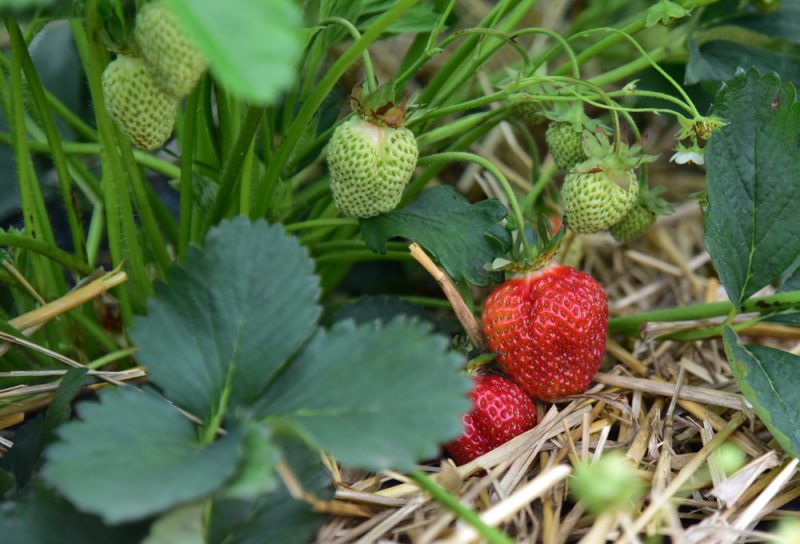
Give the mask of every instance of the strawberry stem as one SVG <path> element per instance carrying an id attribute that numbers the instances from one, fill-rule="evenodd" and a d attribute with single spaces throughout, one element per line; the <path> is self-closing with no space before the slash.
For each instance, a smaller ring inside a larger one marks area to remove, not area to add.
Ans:
<path id="1" fill-rule="evenodd" d="M 378 88 L 378 83 L 374 73 L 373 65 L 369 53 L 368 48 L 365 48 L 362 54 L 362 61 L 364 65 L 365 76 L 364 91 L 368 94 Z M 338 24 L 344 27 L 355 41 L 361 40 L 361 34 L 354 25 L 345 19 L 338 17 L 329 17 L 320 22 L 321 25 L 334 24 Z"/>
<path id="2" fill-rule="evenodd" d="M 636 334 L 641 325 L 651 322 L 661 322 L 695 320 L 728 315 L 735 307 L 732 303 L 728 301 L 662 309 L 629 316 L 610 318 L 609 323 L 609 333 Z M 754 297 L 744 302 L 741 307 L 741 312 L 764 312 L 775 313 L 800 308 L 800 290 L 796 290 L 762 297 Z"/>
<path id="3" fill-rule="evenodd" d="M 447 491 L 419 469 L 410 472 L 411 478 L 423 489 L 431 495 L 434 499 L 457 515 L 460 519 L 474 527 L 479 534 L 491 544 L 512 544 L 513 541 L 507 536 L 496 528 L 490 526 L 483 522 L 478 514 L 461 503 L 461 501 Z"/>

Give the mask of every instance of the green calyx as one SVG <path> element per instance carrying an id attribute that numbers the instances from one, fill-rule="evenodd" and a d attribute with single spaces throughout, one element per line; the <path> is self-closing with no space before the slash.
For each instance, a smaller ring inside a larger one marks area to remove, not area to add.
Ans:
<path id="1" fill-rule="evenodd" d="M 607 135 L 602 130 L 598 130 L 593 133 L 584 133 L 582 143 L 587 159 L 574 167 L 573 174 L 585 174 L 602 172 L 624 189 L 628 188 L 631 181 L 630 172 L 634 170 L 641 165 L 654 161 L 657 156 L 643 154 L 641 146 L 637 145 L 630 146 L 623 142 L 617 142 L 616 146 L 611 143 Z"/>
<path id="2" fill-rule="evenodd" d="M 554 261 L 564 238 L 566 230 L 563 226 L 554 233 L 549 222 L 544 215 L 540 215 L 536 227 L 527 222 L 524 229 L 517 229 L 515 225 L 509 223 L 509 228 L 525 235 L 529 243 L 527 251 L 518 247 L 508 255 L 497 258 L 491 263 L 484 266 L 487 271 L 500 271 L 513 274 L 524 273 L 541 269 Z M 521 245 L 521 240 L 517 239 L 517 246 Z"/>

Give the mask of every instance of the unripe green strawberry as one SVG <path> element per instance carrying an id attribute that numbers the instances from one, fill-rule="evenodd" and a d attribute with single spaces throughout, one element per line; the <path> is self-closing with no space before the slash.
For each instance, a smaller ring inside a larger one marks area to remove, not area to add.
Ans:
<path id="1" fill-rule="evenodd" d="M 119 56 L 107 65 L 102 77 L 102 82 L 105 105 L 111 117 L 117 121 L 135 145 L 143 149 L 150 150 L 161 147 L 168 139 L 175 123 L 178 105 L 177 99 L 163 92 L 151 78 L 142 59 L 124 56 Z"/>
<path id="2" fill-rule="evenodd" d="M 370 217 L 393 210 L 399 204 L 404 187 L 410 179 L 416 165 L 418 150 L 413 133 L 404 127 L 394 128 L 375 124 L 360 117 L 356 116 L 337 127 L 328 145 L 328 158 L 333 196 L 337 207 L 343 214 L 355 217 Z"/>
<path id="3" fill-rule="evenodd" d="M 586 159 L 581 140 L 582 136 L 582 130 L 575 127 L 573 123 L 555 121 L 550 123 L 545 136 L 548 147 L 553 156 L 555 162 L 559 169 L 566 172 L 570 171 L 575 165 Z"/>
<path id="4" fill-rule="evenodd" d="M 637 179 L 633 171 L 625 171 L 624 176 L 627 187 L 622 186 L 605 172 L 581 173 L 572 173 L 567 175 L 562 189 L 562 195 L 563 207 L 569 228 L 579 233 L 596 233 L 607 229 L 621 220 L 636 201 L 638 190 L 638 184 Z"/>
<path id="5" fill-rule="evenodd" d="M 523 96 L 515 98 L 511 111 L 512 116 L 525 122 L 531 125 L 536 125 L 546 121 L 545 110 L 545 102 L 530 99 Z"/>
<path id="6" fill-rule="evenodd" d="M 601 130 L 594 135 L 586 132 L 583 143 L 588 158 L 579 164 L 566 176 L 562 190 L 562 201 L 564 214 L 569 228 L 578 233 L 593 233 L 605 230 L 622 220 L 637 201 L 639 194 L 639 183 L 635 171 L 636 167 L 655 158 L 641 153 L 641 149 L 637 146 L 630 147 L 620 142 L 613 147 L 608 138 Z"/>
<path id="7" fill-rule="evenodd" d="M 137 13 L 134 36 L 153 79 L 161 86 L 163 90 L 174 97 L 181 98 L 189 94 L 205 71 L 206 61 L 193 44 L 184 34 L 177 19 L 165 5 L 157 0 L 146 5 Z"/>
<path id="8" fill-rule="evenodd" d="M 583 501 L 589 511 L 596 515 L 606 512 L 630 510 L 638 499 L 645 493 L 646 489 L 635 468 L 619 450 L 613 450 L 601 456 L 596 462 L 579 462 L 569 480 L 570 493 L 575 499 Z"/>
<path id="9" fill-rule="evenodd" d="M 624 243 L 633 239 L 645 231 L 655 220 L 656 214 L 646 207 L 640 204 L 636 204 L 627 212 L 619 222 L 613 225 L 610 229 L 611 234 L 619 241 Z"/>

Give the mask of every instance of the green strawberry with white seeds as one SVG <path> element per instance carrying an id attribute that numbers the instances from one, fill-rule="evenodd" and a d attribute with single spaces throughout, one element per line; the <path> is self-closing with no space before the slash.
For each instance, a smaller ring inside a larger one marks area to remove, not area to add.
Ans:
<path id="1" fill-rule="evenodd" d="M 655 220 L 656 214 L 640 204 L 636 204 L 631 208 L 619 222 L 610 227 L 610 231 L 613 237 L 617 240 L 624 243 L 633 239 L 644 232 Z"/>
<path id="2" fill-rule="evenodd" d="M 654 157 L 642 155 L 638 146 L 629 147 L 621 142 L 615 148 L 610 145 L 607 137 L 601 131 L 595 136 L 589 135 L 584 139 L 585 149 L 588 159 L 580 163 L 566 176 L 562 191 L 563 209 L 569 228 L 578 233 L 595 233 L 608 229 L 620 221 L 636 203 L 640 185 L 634 169 L 641 163 L 651 161 Z"/>
<path id="3" fill-rule="evenodd" d="M 655 196 L 664 190 L 660 187 L 650 190 L 642 187 L 638 200 L 619 222 L 613 225 L 610 229 L 612 236 L 617 240 L 623 243 L 630 241 L 646 231 L 654 222 L 657 216 L 669 213 L 671 209 L 665 201 Z"/>
<path id="4" fill-rule="evenodd" d="M 391 84 L 367 92 L 362 85 L 356 85 L 351 96 L 351 105 L 356 115 L 338 126 L 328 144 L 327 157 L 331 181 L 331 188 L 336 206 L 344 215 L 362 218 L 370 217 L 391 211 L 399 204 L 404 189 L 413 174 L 418 156 L 418 146 L 413 133 L 403 126 L 406 113 L 405 99 L 398 104 L 393 101 L 394 89 Z"/>
<path id="5" fill-rule="evenodd" d="M 176 120 L 178 104 L 177 99 L 163 92 L 152 79 L 141 59 L 121 55 L 107 65 L 102 77 L 102 83 L 105 105 L 110 115 L 123 129 L 136 146 L 146 150 L 157 149 L 165 143 L 171 134 Z"/>
<path id="6" fill-rule="evenodd" d="M 177 98 L 182 98 L 191 92 L 206 69 L 206 61 L 182 30 L 176 17 L 164 4 L 156 0 L 147 4 L 137 13 L 134 34 L 136 42 L 153 78 L 165 92 Z"/>
<path id="7" fill-rule="evenodd" d="M 546 132 L 545 138 L 549 149 L 559 170 L 567 172 L 580 162 L 587 158 L 582 147 L 582 128 L 576 128 L 573 124 L 565 122 L 553 121 L 549 126 Z"/>
<path id="8" fill-rule="evenodd" d="M 328 163 L 330 171 L 332 191 L 337 208 L 345 215 L 356 217 L 370 217 L 393 210 L 399 204 L 404 187 L 410 179 L 416 165 L 418 150 L 414 135 L 405 127 L 380 126 L 368 120 L 355 116 L 338 127 L 331 138 L 328 148 Z"/>

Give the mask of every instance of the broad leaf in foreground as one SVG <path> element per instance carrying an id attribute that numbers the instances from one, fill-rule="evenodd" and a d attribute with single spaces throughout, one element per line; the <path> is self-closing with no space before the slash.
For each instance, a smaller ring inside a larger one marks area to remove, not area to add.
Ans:
<path id="1" fill-rule="evenodd" d="M 174 12 L 187 35 L 191 37 L 208 62 L 211 71 L 228 91 L 249 102 L 259 104 L 271 103 L 294 82 L 296 64 L 300 57 L 304 43 L 301 28 L 302 16 L 295 3 L 282 0 L 263 0 L 256 2 L 245 0 L 164 0 L 169 9 Z"/>
<path id="2" fill-rule="evenodd" d="M 31 487 L 24 497 L 20 497 L 0 502 L 0 532 L 3 544 L 39 544 L 94 543 L 139 544 L 147 531 L 147 524 L 140 523 L 111 527 L 106 526 L 98 517 L 80 512 L 50 489 L 45 488 L 38 480 Z"/>
<path id="3" fill-rule="evenodd" d="M 485 271 L 484 266 L 511 248 L 510 233 L 497 223 L 508 215 L 506 209 L 498 200 L 484 200 L 476 204 L 471 204 L 450 187 L 440 186 L 426 190 L 407 206 L 382 215 L 360 221 L 363 237 L 368 246 L 375 252 L 385 252 L 385 241 L 397 236 L 418 242 L 442 265 L 449 276 L 457 281 L 464 279 L 476 285 L 485 285 L 502 279 L 502 273 Z"/>
<path id="4" fill-rule="evenodd" d="M 800 428 L 797 423 L 800 419 L 800 357 L 784 351 L 757 345 L 740 345 L 731 327 L 726 327 L 724 333 L 725 348 L 732 371 L 740 389 L 752 406 L 755 412 L 768 428 L 784 450 L 796 457 L 800 457 Z"/>
<path id="5" fill-rule="evenodd" d="M 130 386 L 102 391 L 99 395 L 100 402 L 83 402 L 76 409 L 81 419 L 62 426 L 57 433 L 62 439 L 45 450 L 47 462 L 42 472 L 43 478 L 82 510 L 100 515 L 108 524 L 141 519 L 169 508 L 204 496 L 219 488 L 233 475 L 241 456 L 242 433 L 233 431 L 207 447 L 199 444 L 195 427 L 167 401 L 155 393 Z"/>
<path id="6" fill-rule="evenodd" d="M 797 211 L 800 207 L 800 119 L 800 104 L 796 102 L 796 93 L 791 84 L 783 84 L 775 73 L 760 77 L 757 71 L 751 70 L 733 79 L 719 95 L 716 113 L 729 123 L 711 137 L 705 152 L 708 175 L 708 203 L 705 220 L 705 243 L 729 297 L 737 306 L 790 267 L 800 252 L 800 223 L 797 219 Z"/>
<path id="7" fill-rule="evenodd" d="M 131 336 L 138 348 L 137 360 L 148 368 L 152 381 L 161 388 L 169 399 L 205 420 L 220 410 L 224 392 L 230 390 L 226 405 L 232 408 L 253 403 L 282 363 L 299 348 L 314 330 L 321 310 L 316 303 L 319 292 L 318 278 L 313 274 L 313 264 L 304 248 L 278 226 L 269 226 L 263 221 L 252 222 L 239 218 L 223 223 L 209 232 L 202 251 L 194 248 L 186 258 L 185 268 L 172 268 L 165 284 L 157 285 L 156 296 L 148 302 L 148 315 L 135 319 Z"/>
<path id="8" fill-rule="evenodd" d="M 320 331 L 285 371 L 270 386 L 255 410 L 278 426 L 288 425 L 320 449 L 330 452 L 343 464 L 379 471 L 389 468 L 409 471 L 415 462 L 436 454 L 439 445 L 457 436 L 462 428 L 461 417 L 470 407 L 467 394 L 471 386 L 470 380 L 456 371 L 462 356 L 448 351 L 447 338 L 429 334 L 427 326 L 404 318 L 397 318 L 385 325 L 375 322 L 359 326 L 350 321 L 338 323 L 328 331 Z"/>

